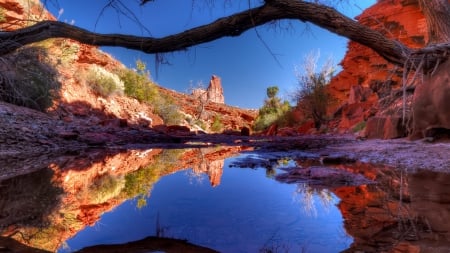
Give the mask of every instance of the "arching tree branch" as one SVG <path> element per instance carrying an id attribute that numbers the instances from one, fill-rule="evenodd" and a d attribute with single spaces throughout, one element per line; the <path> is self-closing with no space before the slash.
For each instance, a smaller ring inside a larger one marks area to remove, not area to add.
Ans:
<path id="1" fill-rule="evenodd" d="M 184 50 L 190 47 L 228 36 L 238 36 L 251 28 L 265 24 L 272 21 L 283 19 L 290 19 L 313 23 L 332 32 L 350 39 L 371 48 L 391 63 L 402 65 L 406 61 L 413 51 L 397 41 L 391 40 L 379 33 L 341 14 L 334 9 L 323 5 L 303 1 L 281 0 L 265 1 L 264 5 L 225 17 L 206 25 L 197 27 L 180 33 L 160 38 L 146 37 L 118 34 L 101 34 L 92 32 L 64 23 L 56 21 L 44 21 L 32 26 L 11 32 L 0 32 L 0 55 L 8 53 L 24 45 L 50 38 L 60 37 L 73 39 L 86 44 L 101 46 L 118 46 L 142 51 L 148 53 L 160 53 Z"/>

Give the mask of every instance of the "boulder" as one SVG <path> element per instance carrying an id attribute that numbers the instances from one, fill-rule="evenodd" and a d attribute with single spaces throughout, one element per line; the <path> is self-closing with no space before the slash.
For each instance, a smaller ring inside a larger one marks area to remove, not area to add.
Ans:
<path id="1" fill-rule="evenodd" d="M 412 138 L 420 138 L 429 137 L 427 133 L 434 129 L 450 129 L 450 115 L 449 111 L 450 105 L 450 61 L 447 61 L 439 66 L 433 75 L 426 75 L 423 79 L 423 81 L 418 83 L 414 94 L 412 107 L 413 113 L 413 129 Z"/>
<path id="2" fill-rule="evenodd" d="M 315 125 L 313 120 L 309 120 L 301 124 L 297 129 L 297 133 L 302 134 L 306 134 L 310 132 L 311 130 L 315 128 Z"/>
<path id="3" fill-rule="evenodd" d="M 366 130 L 366 137 L 370 139 L 391 139 L 405 137 L 406 133 L 406 129 L 403 126 L 401 117 L 393 116 L 389 116 L 387 117 L 375 117 L 369 118 L 367 122 L 365 132 Z"/>
<path id="4" fill-rule="evenodd" d="M 248 127 L 242 127 L 240 132 L 241 136 L 250 136 L 251 134 L 250 128 Z"/>

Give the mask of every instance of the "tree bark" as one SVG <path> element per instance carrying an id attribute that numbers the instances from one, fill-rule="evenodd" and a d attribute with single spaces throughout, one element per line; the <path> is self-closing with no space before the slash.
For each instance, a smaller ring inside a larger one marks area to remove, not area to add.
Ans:
<path id="1" fill-rule="evenodd" d="M 101 46 L 118 46 L 142 51 L 148 53 L 161 53 L 187 49 L 192 46 L 212 41 L 227 36 L 237 36 L 250 29 L 279 19 L 294 19 L 304 22 L 310 22 L 339 35 L 346 37 L 371 48 L 387 60 L 395 64 L 403 64 L 412 51 L 397 41 L 388 39 L 380 33 L 369 28 L 341 14 L 334 9 L 323 5 L 303 1 L 281 0 L 270 0 L 260 7 L 251 9 L 220 19 L 207 25 L 201 26 L 176 34 L 161 38 L 143 37 L 119 34 L 101 34 L 88 31 L 65 23 L 54 21 L 44 21 L 29 27 L 10 32 L 0 32 L 0 56 L 8 53 L 24 45 L 50 38 L 70 38 L 86 44 Z"/>
<path id="2" fill-rule="evenodd" d="M 449 0 L 418 0 L 427 22 L 428 34 L 429 39 L 428 44 L 447 42 L 450 42 L 450 7 Z"/>

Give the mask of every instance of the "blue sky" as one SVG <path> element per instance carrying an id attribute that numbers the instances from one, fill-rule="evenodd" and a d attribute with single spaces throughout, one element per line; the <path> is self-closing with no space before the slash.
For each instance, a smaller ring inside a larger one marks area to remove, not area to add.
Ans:
<path id="1" fill-rule="evenodd" d="M 167 54 L 165 56 L 169 64 L 160 65 L 156 73 L 155 57 L 141 52 L 119 48 L 105 47 L 101 49 L 109 53 L 129 67 L 133 67 L 136 60 L 140 59 L 146 62 L 154 80 L 164 87 L 187 93 L 190 87 L 203 83 L 206 87 L 213 74 L 221 77 L 226 104 L 246 108 L 259 108 L 265 99 L 267 87 L 277 85 L 280 89 L 279 95 L 286 99 L 296 87 L 295 66 L 301 66 L 306 55 L 313 51 L 320 51 L 321 60 L 325 61 L 328 57 L 332 57 L 337 65 L 346 53 L 347 39 L 340 37 L 315 26 L 297 21 L 283 22 L 276 28 L 266 25 L 246 32 L 239 37 L 225 38 L 193 47 L 186 51 Z M 138 0 L 121 0 L 127 6 L 120 6 L 125 11 L 130 10 L 135 17 L 129 18 L 111 8 L 104 8 L 108 0 L 58 0 L 58 7 L 49 3 L 49 8 L 61 21 L 72 22 L 77 26 L 103 33 L 120 33 L 159 37 L 181 32 L 195 26 L 206 24 L 219 18 L 248 8 L 249 4 L 248 0 L 224 1 L 196 0 L 157 0 L 142 7 L 138 5 Z M 353 18 L 370 5 L 374 4 L 376 0 L 361 0 L 357 1 L 343 1 L 335 7 L 348 16 Z M 250 0 L 252 7 L 258 5 L 260 1 Z M 204 3 L 213 2 L 214 7 Z M 264 44 L 258 37 L 257 32 L 264 42 Z M 140 24 L 145 25 L 144 30 Z"/>

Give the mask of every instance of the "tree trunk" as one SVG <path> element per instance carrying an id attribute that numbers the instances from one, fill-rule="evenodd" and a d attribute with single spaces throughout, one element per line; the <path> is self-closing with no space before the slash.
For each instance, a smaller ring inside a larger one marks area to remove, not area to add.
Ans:
<path id="1" fill-rule="evenodd" d="M 304 22 L 310 22 L 339 35 L 343 36 L 371 48 L 387 60 L 395 64 L 403 64 L 412 51 L 397 41 L 388 39 L 380 33 L 369 28 L 341 14 L 334 9 L 324 5 L 301 1 L 285 0 L 267 0 L 263 6 L 251 9 L 217 20 L 210 24 L 198 27 L 176 34 L 161 38 L 142 37 L 116 34 L 104 34 L 94 33 L 62 22 L 52 21 L 44 21 L 30 27 L 10 32 L 0 32 L 0 56 L 24 45 L 50 38 L 60 37 L 73 39 L 86 44 L 101 46 L 118 46 L 142 51 L 148 53 L 161 53 L 187 49 L 192 46 L 212 41 L 227 36 L 237 36 L 250 29 L 276 20 L 287 19 L 294 19 Z"/>
<path id="2" fill-rule="evenodd" d="M 450 7 L 449 0 L 419 0 L 419 4 L 424 14 L 427 22 L 428 34 L 429 39 L 427 44 L 447 42 L 450 42 Z"/>
<path id="3" fill-rule="evenodd" d="M 450 104 L 450 85 L 448 82 L 450 76 L 449 73 L 450 62 L 446 62 L 449 52 L 449 46 L 439 54 L 437 62 L 428 66 L 432 73 L 428 72 L 417 84 L 414 94 L 412 106 L 412 114 L 413 118 L 411 138 L 415 138 L 434 137 L 435 129 L 450 129 L 450 114 L 447 112 Z M 428 43 L 431 48 L 434 43 L 450 42 L 450 7 L 449 0 L 419 0 L 420 6 L 426 18 L 429 38 Z M 424 55 L 437 55 L 438 49 L 433 52 L 431 51 Z"/>

